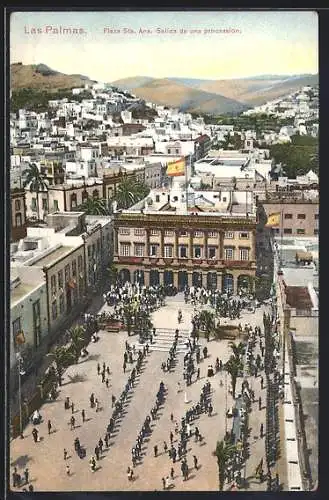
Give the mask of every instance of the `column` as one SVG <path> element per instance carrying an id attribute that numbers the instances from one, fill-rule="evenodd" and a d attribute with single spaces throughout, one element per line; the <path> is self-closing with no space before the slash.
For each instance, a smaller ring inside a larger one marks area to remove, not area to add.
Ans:
<path id="1" fill-rule="evenodd" d="M 145 239 L 146 249 L 145 255 L 148 259 L 150 252 L 150 229 L 146 229 L 146 235 Z"/>
<path id="2" fill-rule="evenodd" d="M 219 258 L 220 260 L 224 260 L 224 230 L 220 230 L 219 233 Z"/>
<path id="3" fill-rule="evenodd" d="M 193 231 L 191 231 L 187 234 L 189 234 L 189 238 L 188 251 L 188 257 L 189 259 L 193 259 Z"/>
<path id="4" fill-rule="evenodd" d="M 164 272 L 163 270 L 159 270 L 159 283 L 160 285 L 164 285 Z"/>
<path id="5" fill-rule="evenodd" d="M 144 282 L 145 286 L 149 286 L 150 284 L 150 271 L 144 269 Z"/>
<path id="6" fill-rule="evenodd" d="M 217 272 L 217 288 L 221 293 L 223 284 L 222 282 L 223 278 L 222 276 L 222 272 Z"/>
<path id="7" fill-rule="evenodd" d="M 118 249 L 119 245 L 118 238 L 118 228 L 115 228 L 114 231 L 114 239 L 115 251 L 115 255 L 118 256 Z"/>
<path id="8" fill-rule="evenodd" d="M 232 273 L 233 277 L 233 294 L 236 294 L 237 292 L 238 287 L 237 286 L 238 276 L 234 271 Z"/>
<path id="9" fill-rule="evenodd" d="M 177 288 L 178 288 L 178 271 L 174 270 L 173 273 L 173 286 Z"/>
<path id="10" fill-rule="evenodd" d="M 249 260 L 256 260 L 256 231 L 254 228 L 251 232 L 251 236 L 252 236 L 251 240 L 250 255 Z"/>
<path id="11" fill-rule="evenodd" d="M 173 255 L 174 259 L 178 259 L 179 258 L 178 247 L 178 232 L 176 229 L 174 232 L 174 244 Z"/>
<path id="12" fill-rule="evenodd" d="M 164 256 L 164 230 L 160 230 L 160 258 L 163 258 Z"/>
<path id="13" fill-rule="evenodd" d="M 204 232 L 203 245 L 203 259 L 208 259 L 208 231 L 205 230 Z"/>
<path id="14" fill-rule="evenodd" d="M 192 285 L 192 273 L 194 272 L 190 271 L 187 271 L 188 281 L 188 286 L 191 287 Z"/>

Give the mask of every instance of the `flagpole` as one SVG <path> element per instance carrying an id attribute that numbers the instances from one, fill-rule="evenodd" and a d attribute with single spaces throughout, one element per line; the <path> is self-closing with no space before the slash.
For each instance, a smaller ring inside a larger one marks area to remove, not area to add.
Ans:
<path id="1" fill-rule="evenodd" d="M 186 210 L 188 213 L 188 181 L 187 166 L 187 162 L 185 161 L 185 186 L 186 194 L 185 192 L 186 198 Z M 190 158 L 189 156 L 190 160 L 191 160 L 191 155 Z"/>
<path id="2" fill-rule="evenodd" d="M 283 209 L 281 204 L 280 222 L 280 231 L 281 235 L 280 244 L 280 269 L 281 271 L 282 263 L 282 255 L 283 237 Z"/>

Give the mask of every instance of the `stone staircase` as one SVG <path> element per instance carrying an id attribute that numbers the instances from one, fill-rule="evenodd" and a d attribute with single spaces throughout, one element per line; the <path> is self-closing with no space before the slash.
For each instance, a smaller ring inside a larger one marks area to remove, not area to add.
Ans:
<path id="1" fill-rule="evenodd" d="M 152 351 L 168 352 L 172 346 L 175 336 L 175 329 L 157 328 L 156 330 L 156 334 L 153 338 L 153 342 L 151 345 L 149 342 L 149 350 Z M 179 329 L 179 334 L 176 351 L 177 354 L 183 353 L 187 352 L 188 348 L 186 344 L 188 342 L 189 334 L 189 330 Z M 142 349 L 145 344 L 140 344 L 139 342 L 135 344 L 137 349 Z"/>

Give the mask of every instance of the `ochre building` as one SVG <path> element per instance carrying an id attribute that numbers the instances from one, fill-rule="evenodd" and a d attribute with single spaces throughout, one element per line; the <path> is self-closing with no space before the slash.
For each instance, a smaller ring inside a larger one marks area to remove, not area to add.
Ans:
<path id="1" fill-rule="evenodd" d="M 117 213 L 114 220 L 114 260 L 121 282 L 129 281 L 147 285 L 172 285 L 181 290 L 186 286 L 202 286 L 206 288 L 222 290 L 232 290 L 235 294 L 241 288 L 253 290 L 256 267 L 255 245 L 256 231 L 256 216 L 225 215 L 194 213 L 179 214 L 168 211 L 150 214 L 128 212 Z"/>

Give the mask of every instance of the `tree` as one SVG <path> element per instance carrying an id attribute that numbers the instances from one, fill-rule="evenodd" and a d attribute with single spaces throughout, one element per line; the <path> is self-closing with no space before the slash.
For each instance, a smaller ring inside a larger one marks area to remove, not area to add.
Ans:
<path id="1" fill-rule="evenodd" d="M 115 265 L 116 264 L 111 263 L 109 267 L 107 269 L 109 276 L 110 284 L 114 284 L 116 283 L 118 271 Z"/>
<path id="2" fill-rule="evenodd" d="M 110 215 L 110 209 L 109 209 L 107 200 L 105 199 L 94 198 L 88 197 L 85 201 L 81 206 L 81 210 L 83 210 L 88 215 Z"/>
<path id="3" fill-rule="evenodd" d="M 132 180 L 128 178 L 124 178 L 120 183 L 116 192 L 115 199 L 118 204 L 118 208 L 127 209 L 148 195 L 150 190 L 146 185 Z"/>
<path id="4" fill-rule="evenodd" d="M 227 469 L 230 461 L 236 449 L 235 446 L 223 440 L 217 441 L 216 450 L 213 452 L 213 456 L 216 456 L 217 460 L 218 467 L 219 481 L 219 491 L 223 491 L 225 480 L 227 476 Z"/>
<path id="5" fill-rule="evenodd" d="M 80 356 L 81 349 L 85 343 L 86 341 L 85 333 L 86 331 L 84 326 L 78 325 L 73 327 L 68 330 L 68 334 L 69 334 L 71 339 L 71 343 L 69 348 L 71 353 L 73 354 L 75 361 L 77 364 Z"/>
<path id="6" fill-rule="evenodd" d="M 66 348 L 61 346 L 60 347 L 56 347 L 54 351 L 50 353 L 46 354 L 52 357 L 55 362 L 59 386 L 63 385 L 62 384 L 62 376 L 65 370 L 69 365 L 75 361 L 74 355 Z"/>
<path id="7" fill-rule="evenodd" d="M 228 346 L 232 349 L 233 355 L 236 359 L 241 361 L 245 351 L 245 344 L 242 342 L 238 343 L 240 344 L 235 344 L 234 342 L 230 342 Z"/>
<path id="8" fill-rule="evenodd" d="M 201 328 L 205 331 L 205 336 L 208 343 L 210 335 L 213 331 L 215 327 L 215 323 L 214 314 L 213 312 L 206 310 L 204 310 L 200 312 L 199 319 Z"/>
<path id="9" fill-rule="evenodd" d="M 225 368 L 230 375 L 231 376 L 232 390 L 232 395 L 235 400 L 235 398 L 236 382 L 240 372 L 243 368 L 243 364 L 242 364 L 241 360 L 232 355 L 226 363 Z"/>
<path id="10" fill-rule="evenodd" d="M 40 220 L 39 199 L 39 192 L 46 191 L 48 192 L 48 185 L 44 175 L 40 172 L 36 164 L 32 163 L 29 168 L 23 171 L 21 175 L 25 177 L 24 187 L 28 186 L 31 192 L 35 192 L 37 196 L 37 219 Z"/>

